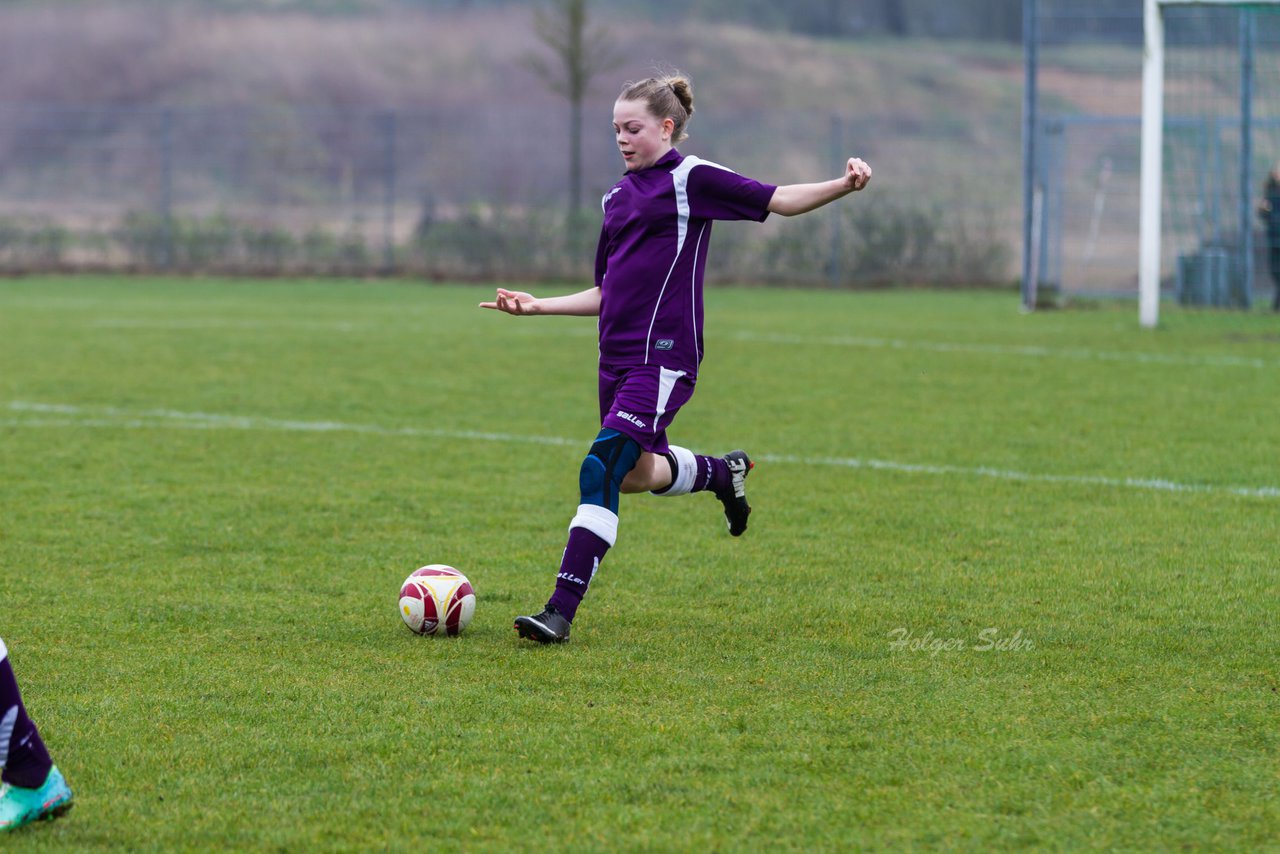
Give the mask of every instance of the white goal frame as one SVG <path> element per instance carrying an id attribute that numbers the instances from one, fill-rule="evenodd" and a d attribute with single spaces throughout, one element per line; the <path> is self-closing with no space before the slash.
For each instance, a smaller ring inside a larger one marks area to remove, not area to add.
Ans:
<path id="1" fill-rule="evenodd" d="M 1141 122 L 1139 252 L 1139 308 L 1140 322 L 1143 327 L 1152 328 L 1158 324 L 1161 268 L 1161 202 L 1163 165 L 1164 11 L 1171 6 L 1280 7 L 1280 0 L 1144 0 L 1144 45 Z"/>

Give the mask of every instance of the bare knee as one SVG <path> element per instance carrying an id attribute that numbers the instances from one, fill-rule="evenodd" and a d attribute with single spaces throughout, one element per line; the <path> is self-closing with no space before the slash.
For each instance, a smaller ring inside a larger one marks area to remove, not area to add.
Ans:
<path id="1" fill-rule="evenodd" d="M 646 492 L 663 489 L 671 483 L 670 465 L 664 455 L 645 452 L 640 457 L 635 466 L 622 481 L 620 491 L 627 494 Z"/>

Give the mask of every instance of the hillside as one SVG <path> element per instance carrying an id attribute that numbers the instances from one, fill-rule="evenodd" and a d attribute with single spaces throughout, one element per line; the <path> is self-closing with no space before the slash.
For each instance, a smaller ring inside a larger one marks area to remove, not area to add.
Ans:
<path id="1" fill-rule="evenodd" d="M 481 8 L 443 13 L 392 5 L 344 15 L 180 5 L 19 3 L 0 6 L 0 105 L 109 107 L 95 132 L 119 138 L 148 132 L 126 127 L 124 108 L 182 107 L 190 111 L 236 108 L 406 111 L 401 134 L 423 135 L 422 176 L 412 194 L 430 193 L 438 211 L 460 210 L 475 203 L 532 206 L 546 203 L 563 191 L 567 138 L 565 105 L 525 68 L 524 57 L 544 49 L 533 34 L 531 13 Z M 590 193 L 602 192 L 618 171 L 607 122 L 620 82 L 677 66 L 694 78 L 698 111 L 683 149 L 774 181 L 814 180 L 835 172 L 844 154 L 858 154 L 874 164 L 877 198 L 894 204 L 977 217 L 967 228 L 1014 245 L 1020 216 L 1022 61 L 1020 48 L 1008 44 L 915 40 L 828 40 L 694 20 L 669 33 L 643 21 L 601 18 L 622 60 L 599 80 L 586 107 L 585 170 Z M 1046 68 L 1041 77 L 1048 107 L 1129 114 L 1136 108 L 1137 76 L 1117 82 L 1114 55 L 1105 63 Z M 4 177 L 15 181 L 12 152 L 32 150 L 19 121 L 0 126 L 0 204 L 5 201 Z M 57 169 L 60 149 L 47 145 L 46 160 L 18 164 L 26 175 Z M 205 116 L 191 132 L 205 148 L 215 145 L 216 120 Z M 41 187 L 20 194 L 56 204 L 59 181 L 42 179 Z"/>
<path id="2" fill-rule="evenodd" d="M 537 103 L 553 109 L 558 103 L 521 64 L 524 54 L 544 50 L 533 35 L 530 13 L 487 11 L 430 12 L 398 7 L 345 16 L 146 4 L 18 4 L 0 5 L 0 101 L 45 104 L 300 104 L 424 108 Z M 1016 119 L 1020 106 L 1023 58 L 1017 45 L 893 40 L 835 41 L 694 21 L 668 33 L 647 22 L 604 20 L 623 59 L 615 71 L 602 77 L 595 101 L 606 107 L 621 80 L 646 74 L 656 66 L 676 66 L 691 72 L 709 109 L 720 111 L 786 109 L 898 118 L 908 132 Z M 1137 76 L 1120 87 L 1112 68 L 1076 67 L 1042 73 L 1042 89 L 1050 96 L 1097 113 L 1134 112 Z"/>

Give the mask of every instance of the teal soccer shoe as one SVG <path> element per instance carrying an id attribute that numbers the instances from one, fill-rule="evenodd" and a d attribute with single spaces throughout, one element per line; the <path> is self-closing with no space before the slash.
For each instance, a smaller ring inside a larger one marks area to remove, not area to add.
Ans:
<path id="1" fill-rule="evenodd" d="M 54 765 L 42 786 L 36 789 L 22 788 L 4 784 L 0 791 L 0 832 L 10 831 L 40 819 L 53 819 L 67 812 L 73 806 L 73 795 L 60 771 Z"/>

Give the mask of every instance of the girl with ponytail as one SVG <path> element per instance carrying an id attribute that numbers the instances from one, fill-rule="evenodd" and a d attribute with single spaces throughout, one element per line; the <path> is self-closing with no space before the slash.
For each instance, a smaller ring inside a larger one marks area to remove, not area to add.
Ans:
<path id="1" fill-rule="evenodd" d="M 708 491 L 722 503 L 730 535 L 742 536 L 751 511 L 744 484 L 755 463 L 740 449 L 721 456 L 700 455 L 669 442 L 667 431 L 680 408 L 692 397 L 703 355 L 703 278 L 712 223 L 716 220 L 763 220 L 771 213 L 789 216 L 806 213 L 866 187 L 872 169 L 859 158 L 849 158 L 840 177 L 822 182 L 778 186 L 743 177 L 718 164 L 682 154 L 673 146 L 687 138 L 686 128 L 694 112 L 693 88 L 687 77 L 676 74 L 627 83 L 614 104 L 613 131 L 627 173 L 601 199 L 603 218 L 596 257 L 594 286 L 575 294 L 543 298 L 499 288 L 495 299 L 480 306 L 516 315 L 599 316 L 599 395 L 601 428 L 580 468 L 580 502 L 573 518 L 552 596 L 540 614 L 515 618 L 519 636 L 543 643 L 568 641 L 572 620 L 602 559 L 617 537 L 620 494 L 646 492 L 668 497 Z"/>

